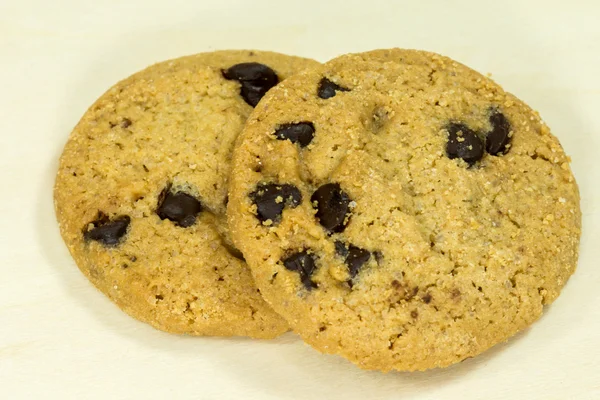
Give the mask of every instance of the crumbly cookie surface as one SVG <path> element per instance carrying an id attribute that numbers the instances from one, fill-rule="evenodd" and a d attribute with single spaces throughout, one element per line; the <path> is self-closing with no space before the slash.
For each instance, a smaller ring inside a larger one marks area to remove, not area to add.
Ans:
<path id="1" fill-rule="evenodd" d="M 294 77 L 272 90 L 255 109 L 238 141 L 234 156 L 228 213 L 233 240 L 243 252 L 264 297 L 304 340 L 322 352 L 340 354 L 365 369 L 394 370 L 418 370 L 447 366 L 473 356 L 506 339 L 538 319 L 545 305 L 553 302 L 576 267 L 580 232 L 579 194 L 566 154 L 536 112 L 486 77 L 446 57 L 419 51 L 393 49 L 343 56 Z"/>
<path id="2" fill-rule="evenodd" d="M 162 330 L 195 335 L 240 335 L 261 338 L 275 337 L 288 329 L 287 324 L 261 298 L 246 264 L 229 239 L 225 215 L 232 146 L 254 106 L 267 90 L 290 75 L 318 63 L 308 59 L 261 51 L 220 51 L 195 55 L 156 64 L 120 82 L 104 94 L 85 114 L 72 133 L 61 157 L 54 193 L 56 212 L 62 235 L 79 268 L 103 292 L 127 313 Z"/>

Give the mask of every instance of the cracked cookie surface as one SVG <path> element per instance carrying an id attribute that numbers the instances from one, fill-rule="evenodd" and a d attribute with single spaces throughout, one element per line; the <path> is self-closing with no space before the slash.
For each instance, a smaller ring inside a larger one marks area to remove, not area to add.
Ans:
<path id="1" fill-rule="evenodd" d="M 271 309 L 261 297 L 240 252 L 231 243 L 225 217 L 231 153 L 234 141 L 255 105 L 265 93 L 280 81 L 305 68 L 319 64 L 313 60 L 262 51 L 220 51 L 189 56 L 156 64 L 120 82 L 103 95 L 86 113 L 72 133 L 61 157 L 55 188 L 55 207 L 62 235 L 79 268 L 103 292 L 127 313 L 164 331 L 197 335 L 237 335 L 264 338 L 274 337 L 288 330 L 286 322 Z"/>
<path id="2" fill-rule="evenodd" d="M 558 141 L 534 111 L 486 77 L 450 59 L 428 52 L 394 49 L 343 56 L 287 80 L 267 94 L 248 121 L 235 149 L 228 207 L 229 224 L 234 242 L 244 253 L 263 296 L 304 340 L 320 351 L 342 355 L 365 369 L 416 370 L 447 366 L 476 355 L 532 324 L 556 297 L 576 267 L 580 232 L 579 193 L 566 156 Z M 292 187 L 300 193 L 292 207 L 283 197 L 275 199 L 278 214 L 270 220 L 257 212 L 264 206 L 252 194 L 264 184 Z M 302 142 L 297 135 L 280 135 L 281 128 L 301 123 L 312 128 Z"/>

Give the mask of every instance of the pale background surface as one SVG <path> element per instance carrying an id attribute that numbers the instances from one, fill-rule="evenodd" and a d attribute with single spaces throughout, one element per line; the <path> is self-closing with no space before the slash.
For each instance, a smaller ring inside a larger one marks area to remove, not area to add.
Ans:
<path id="1" fill-rule="evenodd" d="M 295 1 L 171 0 L 160 5 L 153 1 L 96 1 L 0 0 L 0 301 L 0 399 L 76 398 L 81 399 L 170 398 L 227 399 L 600 399 L 600 124 L 600 1 L 580 1 L 377 1 Z M 54 218 L 51 193 L 57 160 L 69 132 L 90 104 L 116 81 L 156 61 L 206 50 L 234 48 L 253 48 L 295 53 L 324 61 L 341 53 L 397 46 L 442 52 L 492 77 L 540 112 L 573 159 L 573 168 L 581 189 L 584 227 L 579 268 L 556 303 L 530 330 L 480 356 L 448 369 L 415 374 L 364 372 L 338 357 L 320 355 L 290 333 L 275 341 L 176 337 L 159 332 L 124 315 L 78 272 L 60 238 Z"/>

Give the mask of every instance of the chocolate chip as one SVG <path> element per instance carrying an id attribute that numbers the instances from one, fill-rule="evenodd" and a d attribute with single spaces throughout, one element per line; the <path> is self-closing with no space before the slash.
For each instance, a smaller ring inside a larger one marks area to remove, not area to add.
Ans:
<path id="1" fill-rule="evenodd" d="M 452 123 L 445 127 L 449 134 L 446 149 L 447 156 L 451 159 L 459 158 L 472 165 L 482 158 L 484 150 L 483 149 L 483 143 L 476 133 L 464 125 L 459 123 Z"/>
<path id="2" fill-rule="evenodd" d="M 130 223 L 130 216 L 118 216 L 111 220 L 103 213 L 99 211 L 97 219 L 91 222 L 94 226 L 92 229 L 87 230 L 87 226 L 84 232 L 84 240 L 93 240 L 101 243 L 106 246 L 111 247 L 118 245 L 123 237 L 127 232 L 128 227 Z"/>
<path id="3" fill-rule="evenodd" d="M 286 258 L 283 262 L 286 269 L 293 271 L 298 272 L 300 276 L 300 279 L 306 288 L 310 290 L 318 287 L 311 279 L 311 277 L 316 268 L 315 260 L 311 254 L 306 250 L 299 252 L 294 254 Z"/>
<path id="4" fill-rule="evenodd" d="M 298 188 L 290 184 L 263 183 L 258 185 L 255 191 L 250 194 L 250 198 L 257 207 L 257 218 L 262 222 L 270 220 L 274 223 L 278 222 L 285 206 L 292 208 L 298 207 L 302 200 L 302 195 Z"/>
<path id="5" fill-rule="evenodd" d="M 126 118 L 124 118 L 121 123 L 121 127 L 123 128 L 127 128 L 132 125 L 132 121 L 130 119 Z"/>
<path id="6" fill-rule="evenodd" d="M 507 153 L 511 139 L 510 135 L 510 124 L 506 118 L 501 112 L 494 110 L 489 118 L 490 123 L 492 126 L 492 130 L 486 134 L 486 151 L 490 154 L 496 156 Z"/>
<path id="7" fill-rule="evenodd" d="M 371 253 L 364 249 L 358 247 L 351 244 L 347 245 L 340 241 L 335 242 L 336 253 L 340 255 L 345 258 L 345 263 L 348 267 L 351 279 L 357 275 L 364 264 L 370 259 Z"/>
<path id="8" fill-rule="evenodd" d="M 351 200 L 347 194 L 341 189 L 339 183 L 330 183 L 322 186 L 315 191 L 311 197 L 311 202 L 317 210 L 316 216 L 322 226 L 329 232 L 342 232 L 345 228 L 348 222 L 350 211 L 350 204 Z"/>
<path id="9" fill-rule="evenodd" d="M 324 77 L 321 80 L 319 84 L 318 91 L 317 90 L 318 96 L 322 99 L 326 99 L 336 96 L 336 91 L 347 92 L 351 90 L 341 86 L 335 83 Z"/>
<path id="10" fill-rule="evenodd" d="M 253 107 L 255 107 L 270 88 L 263 87 L 246 83 L 242 83 L 242 87 L 241 88 L 240 93 L 242 97 L 247 103 Z"/>
<path id="11" fill-rule="evenodd" d="M 222 72 L 225 79 L 239 81 L 241 85 L 240 94 L 246 102 L 253 107 L 255 107 L 268 90 L 275 86 L 279 81 L 277 74 L 270 68 L 266 65 L 254 62 L 236 64 Z"/>
<path id="12" fill-rule="evenodd" d="M 427 304 L 429 304 L 431 302 L 432 298 L 431 294 L 428 293 L 426 294 L 422 297 L 423 302 Z"/>
<path id="13" fill-rule="evenodd" d="M 313 123 L 304 121 L 306 122 L 288 123 L 279 125 L 274 133 L 278 140 L 289 140 L 293 143 L 298 143 L 302 147 L 306 147 L 312 140 L 314 136 L 315 130 Z"/>
<path id="14" fill-rule="evenodd" d="M 237 80 L 241 82 L 249 82 L 260 81 L 277 82 L 278 78 L 275 72 L 269 66 L 255 62 L 248 62 L 236 64 L 227 69 L 222 72 L 224 77 L 229 80 Z"/>
<path id="15" fill-rule="evenodd" d="M 194 197 L 184 192 L 171 192 L 170 186 L 167 186 L 163 191 L 159 197 L 158 207 L 156 212 L 161 219 L 168 219 L 181 227 L 191 227 L 196 221 L 196 217 L 202 210 L 202 203 Z"/>
<path id="16" fill-rule="evenodd" d="M 371 253 L 364 249 L 351 245 L 350 245 L 348 254 L 345 261 L 348 266 L 351 278 L 353 278 L 358 274 L 365 263 L 370 259 Z"/>
<path id="17" fill-rule="evenodd" d="M 339 241 L 335 241 L 334 246 L 335 244 L 335 250 L 337 254 L 345 258 L 347 257 L 349 250 L 347 244 L 343 242 L 338 240 Z"/>

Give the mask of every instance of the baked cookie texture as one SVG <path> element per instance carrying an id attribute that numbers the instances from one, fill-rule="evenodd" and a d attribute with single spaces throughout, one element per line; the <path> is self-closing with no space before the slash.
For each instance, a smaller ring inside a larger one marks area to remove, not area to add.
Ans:
<path id="1" fill-rule="evenodd" d="M 552 303 L 576 268 L 581 220 L 578 189 L 562 147 L 536 112 L 488 78 L 447 57 L 421 51 L 394 49 L 342 56 L 291 78 L 269 92 L 251 115 L 235 149 L 228 207 L 229 224 L 234 242 L 244 254 L 263 296 L 303 339 L 321 352 L 339 354 L 365 369 L 392 370 L 419 370 L 448 366 L 478 354 L 522 330 L 539 318 L 545 305 Z"/>
<path id="2" fill-rule="evenodd" d="M 228 233 L 225 214 L 231 153 L 234 141 L 254 106 L 266 91 L 286 77 L 318 63 L 309 59 L 262 51 L 220 51 L 189 56 L 156 64 L 118 83 L 104 94 L 85 114 L 72 133 L 61 157 L 54 192 L 56 213 L 63 238 L 78 266 L 91 282 L 128 314 L 157 328 L 169 332 L 194 335 L 239 335 L 260 338 L 272 338 L 288 330 L 287 324 L 262 299 L 241 254 L 232 244 Z"/>

